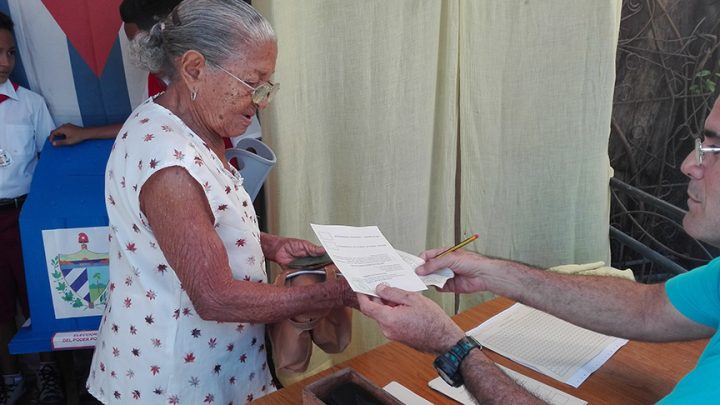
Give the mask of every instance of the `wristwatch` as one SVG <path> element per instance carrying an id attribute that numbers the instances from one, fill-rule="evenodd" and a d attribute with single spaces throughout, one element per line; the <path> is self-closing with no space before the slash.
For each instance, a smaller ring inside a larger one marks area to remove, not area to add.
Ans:
<path id="1" fill-rule="evenodd" d="M 448 384 L 454 387 L 460 387 L 463 383 L 463 379 L 460 370 L 461 363 L 470 351 L 475 348 L 482 349 L 482 345 L 471 336 L 466 336 L 461 339 L 446 353 L 438 357 L 434 360 L 433 365 L 438 372 L 441 378 Z"/>

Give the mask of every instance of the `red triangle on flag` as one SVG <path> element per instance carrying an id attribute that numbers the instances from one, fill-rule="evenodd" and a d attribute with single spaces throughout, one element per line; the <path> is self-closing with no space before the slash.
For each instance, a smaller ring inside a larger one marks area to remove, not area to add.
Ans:
<path id="1" fill-rule="evenodd" d="M 42 2 L 66 35 L 71 43 L 96 76 L 100 77 L 103 71 L 113 45 L 118 35 L 122 23 L 119 13 L 119 5 L 122 0 L 42 0 Z"/>

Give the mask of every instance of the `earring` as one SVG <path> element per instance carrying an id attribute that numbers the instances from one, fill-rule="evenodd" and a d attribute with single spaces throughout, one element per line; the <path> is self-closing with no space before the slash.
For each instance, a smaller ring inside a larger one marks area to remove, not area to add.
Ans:
<path id="1" fill-rule="evenodd" d="M 196 100 L 197 94 L 197 90 L 192 90 L 191 95 L 191 100 L 194 101 Z"/>

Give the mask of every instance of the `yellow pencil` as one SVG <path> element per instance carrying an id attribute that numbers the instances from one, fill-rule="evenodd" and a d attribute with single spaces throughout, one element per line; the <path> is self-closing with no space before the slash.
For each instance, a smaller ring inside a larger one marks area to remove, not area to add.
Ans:
<path id="1" fill-rule="evenodd" d="M 462 248 L 475 240 L 480 236 L 476 233 L 454 246 L 446 250 L 435 256 L 435 258 L 441 257 L 445 255 L 455 251 L 461 248 Z"/>

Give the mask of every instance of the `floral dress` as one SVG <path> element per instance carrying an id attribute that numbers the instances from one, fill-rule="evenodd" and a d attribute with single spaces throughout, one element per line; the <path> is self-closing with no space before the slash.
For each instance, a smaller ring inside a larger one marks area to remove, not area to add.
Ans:
<path id="1" fill-rule="evenodd" d="M 242 404 L 274 391 L 267 363 L 264 341 L 265 327 L 261 324 L 207 321 L 200 318 L 176 274 L 167 261 L 140 207 L 139 195 L 143 185 L 154 172 L 172 166 L 183 167 L 202 187 L 213 212 L 215 228 L 226 249 L 234 279 L 266 283 L 265 263 L 260 244 L 260 233 L 251 200 L 243 188 L 241 176 L 235 170 L 228 171 L 207 145 L 174 114 L 149 99 L 136 109 L 120 131 L 112 150 L 106 170 L 106 203 L 110 225 L 110 277 L 108 305 L 103 317 L 87 384 L 89 391 L 104 403 L 131 404 Z"/>

